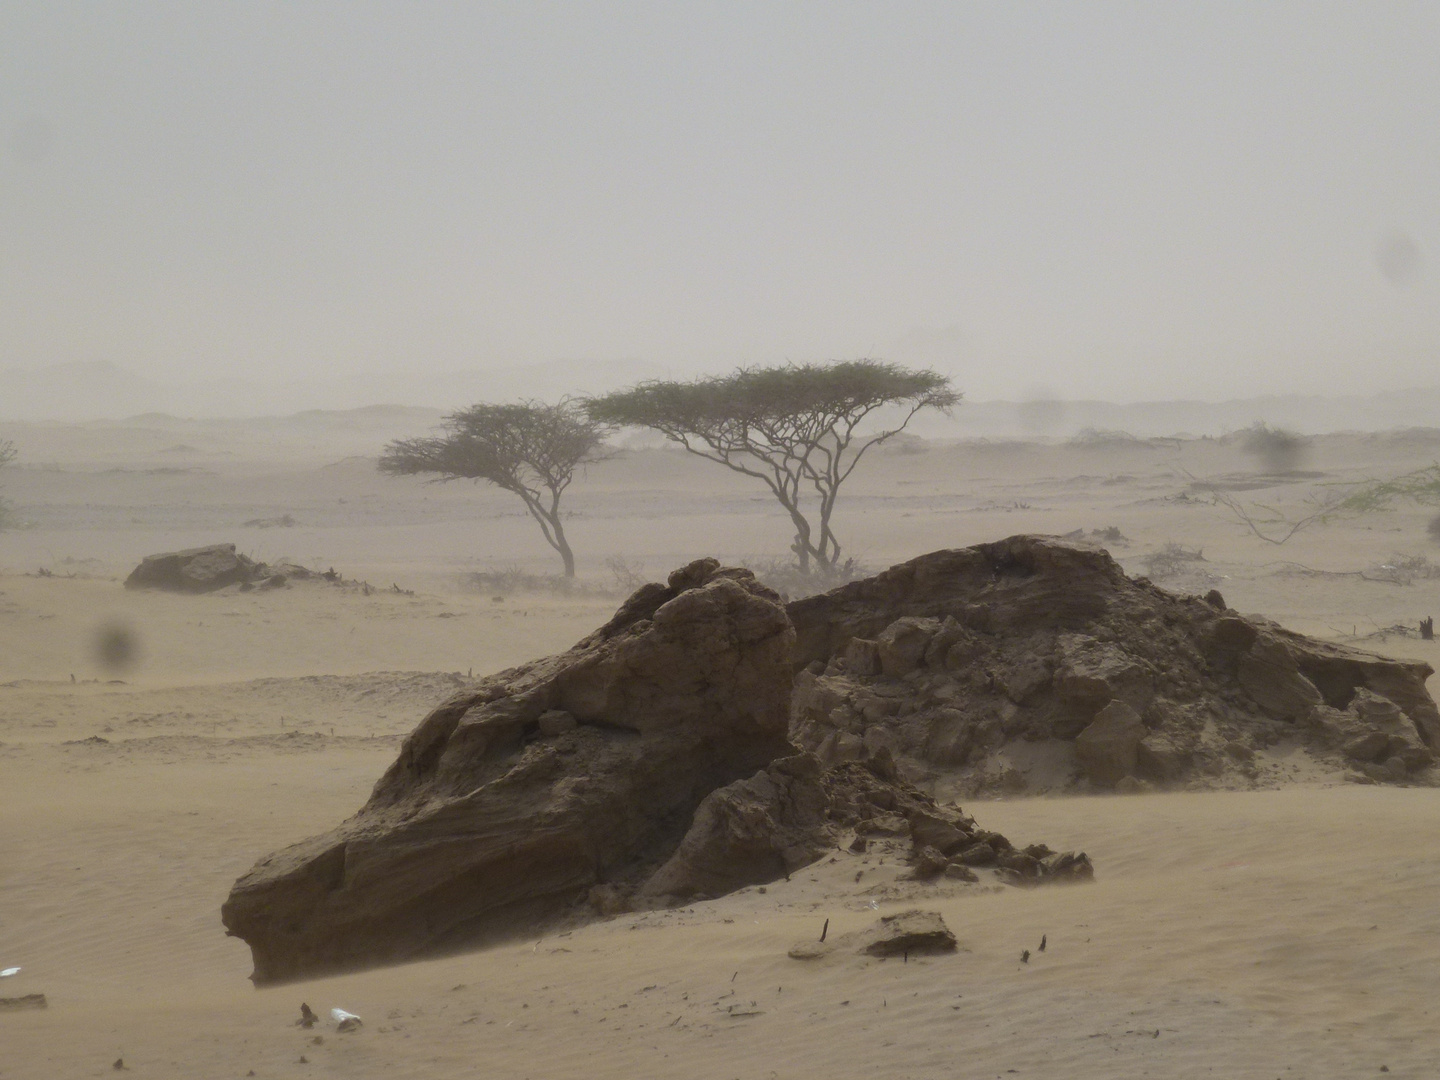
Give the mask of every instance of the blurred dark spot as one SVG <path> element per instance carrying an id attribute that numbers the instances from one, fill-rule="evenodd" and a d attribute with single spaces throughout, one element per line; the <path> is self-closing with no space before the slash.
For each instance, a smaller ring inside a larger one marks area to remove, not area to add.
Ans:
<path id="1" fill-rule="evenodd" d="M 1410 284 L 1419 278 L 1423 267 L 1423 260 L 1419 247 L 1409 234 L 1399 230 L 1393 230 L 1382 237 L 1376 248 L 1375 257 L 1376 264 L 1382 274 L 1392 285 L 1401 286 Z"/>
<path id="2" fill-rule="evenodd" d="M 130 668 L 137 662 L 139 654 L 139 643 L 137 634 L 128 626 L 122 623 L 112 622 L 101 626 L 95 636 L 95 649 L 96 659 L 102 667 L 114 671 L 120 671 Z"/>

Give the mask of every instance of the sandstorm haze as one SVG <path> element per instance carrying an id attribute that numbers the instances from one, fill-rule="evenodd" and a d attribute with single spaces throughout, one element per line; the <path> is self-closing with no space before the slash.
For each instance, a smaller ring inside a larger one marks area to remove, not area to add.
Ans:
<path id="1" fill-rule="evenodd" d="M 10 388 L 60 382 L 52 415 L 104 415 L 104 402 L 85 404 L 84 383 L 105 378 L 210 389 L 156 403 L 195 415 L 392 403 L 451 408 L 477 396 L 489 371 L 505 393 L 593 390 L 639 378 L 725 370 L 738 363 L 876 356 L 950 372 L 971 401 L 1225 399 L 1294 392 L 1360 396 L 1434 386 L 1439 347 L 1440 19 L 1432 5 L 712 5 L 10 5 L 0 12 L 0 369 Z M 39 418 L 21 402 L 5 400 L 0 416 Z"/>

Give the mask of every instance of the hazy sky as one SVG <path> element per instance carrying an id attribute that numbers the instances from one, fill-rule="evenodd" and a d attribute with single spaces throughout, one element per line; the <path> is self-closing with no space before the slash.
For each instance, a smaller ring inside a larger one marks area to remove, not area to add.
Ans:
<path id="1" fill-rule="evenodd" d="M 283 381 L 352 372 L 480 368 L 563 358 L 640 359 L 696 371 L 756 362 L 877 355 L 947 368 L 971 396 L 1227 397 L 1288 390 L 1340 394 L 1440 383 L 1440 6 L 1430 3 L 722 3 L 588 4 L 6 3 L 0 6 L 0 368 L 107 359 L 152 378 L 193 379 L 242 371 Z"/>

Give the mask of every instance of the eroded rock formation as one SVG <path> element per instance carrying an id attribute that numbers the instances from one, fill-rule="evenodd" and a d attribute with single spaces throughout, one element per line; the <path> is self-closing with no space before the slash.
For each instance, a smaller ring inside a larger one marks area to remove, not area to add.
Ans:
<path id="1" fill-rule="evenodd" d="M 1130 580 L 1105 551 L 1050 538 L 1021 536 L 990 544 L 924 555 L 876 576 L 787 606 L 797 633 L 793 738 L 828 765 L 888 751 L 909 780 L 962 795 L 984 790 L 1052 790 L 1265 781 L 1269 748 L 1299 747 L 1323 762 L 1351 768 L 1355 778 L 1434 782 L 1434 752 L 1440 745 L 1440 715 L 1424 684 L 1432 668 L 1311 639 L 1226 609 L 1217 592 L 1206 599 L 1173 595 L 1143 580 Z"/>
<path id="2" fill-rule="evenodd" d="M 237 882 L 221 912 L 226 929 L 251 945 L 257 983 L 269 983 L 446 952 L 569 920 L 702 898 L 777 879 L 843 844 L 865 845 L 873 835 L 909 854 L 917 877 L 974 880 L 973 866 L 1016 884 L 1085 879 L 1092 872 L 1085 855 L 1057 855 L 1041 845 L 1020 851 L 952 806 L 943 807 L 899 779 L 887 754 L 827 770 L 788 740 L 796 635 L 778 596 L 744 571 L 702 559 L 633 594 L 611 621 L 565 653 L 500 673 L 440 705 L 415 728 L 359 813 L 330 832 L 269 855 Z"/>

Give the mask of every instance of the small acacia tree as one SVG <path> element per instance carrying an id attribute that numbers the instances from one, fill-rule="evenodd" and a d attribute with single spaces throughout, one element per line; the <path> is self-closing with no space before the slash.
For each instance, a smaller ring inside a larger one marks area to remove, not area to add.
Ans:
<path id="1" fill-rule="evenodd" d="M 547 542 L 561 555 L 567 579 L 575 576 L 575 560 L 563 527 L 560 510 L 561 497 L 580 466 L 604 458 L 603 444 L 609 426 L 591 419 L 567 400 L 553 406 L 536 400 L 504 405 L 478 404 L 446 417 L 446 435 L 394 441 L 382 452 L 378 469 L 392 475 L 435 474 L 435 483 L 461 479 L 484 480 L 519 497 L 540 526 Z"/>
<path id="2" fill-rule="evenodd" d="M 912 370 L 878 360 L 864 359 L 844 362 L 740 369 L 730 375 L 704 378 L 691 382 L 651 381 L 586 402 L 587 413 L 598 423 L 653 428 L 691 453 L 763 481 L 789 515 L 796 531 L 793 547 L 802 571 L 809 572 L 813 562 L 823 573 L 835 568 L 842 550 L 831 524 L 838 492 L 868 449 L 898 434 L 921 408 L 949 409 L 962 398 L 945 377 L 931 370 Z M 891 406 L 900 410 L 898 421 L 886 428 L 861 434 L 858 429 L 878 411 Z"/>

